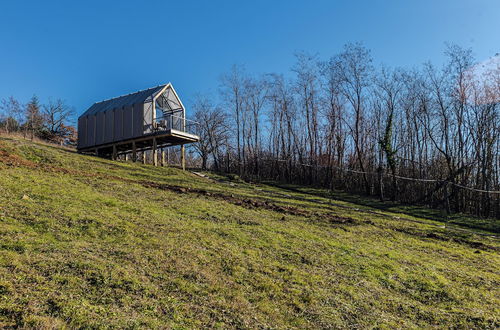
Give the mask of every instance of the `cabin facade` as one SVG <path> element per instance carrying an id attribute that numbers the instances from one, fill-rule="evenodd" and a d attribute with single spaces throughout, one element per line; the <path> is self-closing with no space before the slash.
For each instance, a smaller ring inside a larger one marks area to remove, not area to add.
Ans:
<path id="1" fill-rule="evenodd" d="M 116 159 L 118 155 L 123 154 L 130 155 L 134 162 L 137 158 L 137 152 L 144 152 L 150 149 L 154 154 L 155 160 L 157 160 L 157 150 L 172 146 L 181 145 L 182 157 L 184 153 L 184 144 L 197 142 L 200 138 L 192 133 L 195 123 L 186 119 L 186 110 L 172 85 L 170 83 L 95 103 L 78 118 L 78 139 L 77 150 L 81 153 L 91 153 L 101 156 Z"/>

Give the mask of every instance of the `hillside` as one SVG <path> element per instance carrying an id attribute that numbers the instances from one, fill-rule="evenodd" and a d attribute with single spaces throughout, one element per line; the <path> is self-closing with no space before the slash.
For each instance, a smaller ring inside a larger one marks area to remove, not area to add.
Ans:
<path id="1" fill-rule="evenodd" d="M 498 231 L 498 222 L 457 218 L 454 225 L 443 223 L 441 217 L 431 211 L 399 208 L 375 208 L 376 204 L 340 194 L 331 196 L 322 191 L 300 187 L 280 187 L 269 184 L 251 184 L 211 174 L 206 178 L 172 168 L 158 168 L 79 155 L 70 150 L 14 139 L 0 138 L 0 326 L 53 327 L 207 327 L 242 328 L 409 327 L 500 328 L 500 245 L 494 231 Z"/>

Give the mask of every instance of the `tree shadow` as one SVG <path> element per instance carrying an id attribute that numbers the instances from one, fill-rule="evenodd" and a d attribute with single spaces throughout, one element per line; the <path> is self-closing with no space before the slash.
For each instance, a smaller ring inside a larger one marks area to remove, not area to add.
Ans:
<path id="1" fill-rule="evenodd" d="M 330 191 L 325 189 L 309 186 L 305 186 L 275 182 L 267 182 L 264 184 L 274 187 L 289 191 L 331 200 L 346 202 L 362 206 L 379 211 L 403 214 L 409 216 L 440 222 L 444 224 L 449 224 L 496 233 L 500 233 L 500 219 L 488 218 L 482 218 L 470 215 L 458 214 L 453 214 L 449 215 L 443 210 L 426 208 L 426 207 L 389 201 L 382 201 L 372 197 L 338 191 Z M 297 197 L 290 195 L 290 198 L 297 199 Z M 309 201 L 314 202 L 314 200 Z"/>

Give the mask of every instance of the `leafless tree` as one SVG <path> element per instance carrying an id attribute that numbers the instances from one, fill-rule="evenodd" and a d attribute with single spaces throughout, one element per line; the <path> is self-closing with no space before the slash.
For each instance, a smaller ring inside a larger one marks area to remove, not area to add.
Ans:
<path id="1" fill-rule="evenodd" d="M 2 99 L 0 106 L 0 121 L 3 125 L 7 133 L 15 131 L 19 129 L 21 118 L 22 120 L 22 106 L 20 102 L 12 96 L 7 99 Z"/>
<path id="2" fill-rule="evenodd" d="M 372 64 L 372 59 L 369 51 L 360 44 L 349 44 L 345 46 L 344 51 L 332 59 L 333 64 L 337 66 L 340 82 L 341 91 L 344 96 L 352 108 L 353 122 L 346 121 L 352 135 L 353 140 L 359 167 L 362 172 L 366 172 L 366 168 L 364 162 L 364 151 L 365 145 L 364 137 L 366 126 L 365 115 L 366 97 L 372 78 L 373 69 Z M 362 174 L 366 193 L 370 195 L 370 185 L 366 174 Z"/>
<path id="3" fill-rule="evenodd" d="M 263 78 L 257 79 L 253 78 L 249 78 L 245 81 L 244 98 L 244 105 L 248 119 L 247 132 L 247 141 L 248 151 L 247 155 L 251 155 L 252 169 L 253 174 L 259 176 L 259 159 L 261 156 L 261 136 L 262 130 L 260 126 L 261 118 L 264 106 L 266 101 L 268 89 L 267 81 Z"/>
<path id="4" fill-rule="evenodd" d="M 439 69 L 430 64 L 410 70 L 383 68 L 375 69 L 369 51 L 360 44 L 347 44 L 343 50 L 326 61 L 320 61 L 318 57 L 300 53 L 289 77 L 277 73 L 266 74 L 265 79 L 249 77 L 241 67 L 235 67 L 221 79 L 221 107 L 206 101 L 195 104 L 197 120 L 202 123 L 199 133 L 203 140 L 199 152 L 203 165 L 220 170 L 237 172 L 244 177 L 278 180 L 293 183 L 304 183 L 378 196 L 383 199 L 386 195 L 395 201 L 425 205 L 445 209 L 449 212 L 466 212 L 484 216 L 500 216 L 500 147 L 500 66 L 485 72 L 478 78 L 472 74 L 475 63 L 469 50 L 454 46 L 446 47 L 447 63 Z"/>
<path id="5" fill-rule="evenodd" d="M 241 66 L 234 65 L 229 73 L 225 74 L 221 77 L 221 93 L 230 112 L 233 116 L 235 123 L 236 137 L 235 135 L 239 175 L 243 172 L 244 149 L 242 146 L 245 140 L 244 119 L 244 109 L 243 105 L 244 99 L 244 87 L 246 78 L 244 68 Z"/>
<path id="6" fill-rule="evenodd" d="M 317 173 L 314 173 L 314 169 L 317 169 L 317 164 L 319 152 L 319 142 L 320 138 L 319 123 L 319 85 L 318 60 L 317 56 L 299 52 L 296 56 L 297 61 L 292 70 L 296 75 L 295 84 L 295 91 L 298 99 L 297 103 L 304 114 L 305 124 L 303 127 L 304 141 L 307 141 L 303 148 L 307 153 L 308 165 L 308 179 L 309 183 L 315 182 Z"/>
<path id="7" fill-rule="evenodd" d="M 210 155 L 212 156 L 214 167 L 217 171 L 221 170 L 220 163 L 223 157 L 223 149 L 228 138 L 227 133 L 228 129 L 227 120 L 227 115 L 221 109 L 216 107 L 211 104 L 208 98 L 202 96 L 198 96 L 193 106 L 195 113 L 194 118 L 198 123 L 196 126 L 196 134 L 200 137 L 200 141 L 193 146 L 202 159 L 202 168 L 207 170 L 207 166 Z"/>
<path id="8" fill-rule="evenodd" d="M 67 128 L 69 124 L 73 119 L 75 112 L 73 108 L 67 105 L 64 101 L 60 99 L 56 99 L 55 101 L 49 100 L 48 104 L 43 105 L 42 109 L 43 109 L 44 126 L 45 126 L 47 130 L 48 138 L 51 139 L 58 140 L 60 143 L 68 134 Z"/>

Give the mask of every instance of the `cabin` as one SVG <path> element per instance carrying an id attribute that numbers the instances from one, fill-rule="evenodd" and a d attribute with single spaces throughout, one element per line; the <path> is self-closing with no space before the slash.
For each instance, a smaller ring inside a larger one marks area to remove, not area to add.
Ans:
<path id="1" fill-rule="evenodd" d="M 161 162 L 164 163 L 164 152 L 166 147 L 181 146 L 181 164 L 185 168 L 184 145 L 199 141 L 199 137 L 193 133 L 196 123 L 186 119 L 186 110 L 172 84 L 169 83 L 95 103 L 78 118 L 78 139 L 77 150 L 81 153 L 90 153 L 103 157 L 108 157 L 115 160 L 121 155 L 125 155 L 126 159 L 130 157 L 133 161 L 137 161 L 137 155 L 140 151 L 145 159 L 146 152 L 152 153 L 154 165 L 158 165 L 158 150 L 162 152 Z"/>

